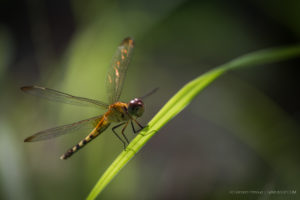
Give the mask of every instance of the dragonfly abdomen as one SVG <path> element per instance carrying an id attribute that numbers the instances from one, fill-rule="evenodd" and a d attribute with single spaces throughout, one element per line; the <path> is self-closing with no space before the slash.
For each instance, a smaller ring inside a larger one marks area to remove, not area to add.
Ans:
<path id="1" fill-rule="evenodd" d="M 84 146 L 95 138 L 108 128 L 110 124 L 105 117 L 102 117 L 97 125 L 89 135 L 87 136 L 77 144 L 71 148 L 64 154 L 59 158 L 63 160 L 64 160 L 70 157 L 76 152 Z"/>

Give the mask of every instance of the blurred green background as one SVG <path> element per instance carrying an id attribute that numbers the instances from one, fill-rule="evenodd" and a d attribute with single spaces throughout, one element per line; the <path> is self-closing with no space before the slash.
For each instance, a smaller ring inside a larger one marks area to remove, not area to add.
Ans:
<path id="1" fill-rule="evenodd" d="M 119 43 L 127 36 L 135 38 L 135 52 L 128 71 L 121 99 L 126 102 L 134 97 L 141 96 L 156 87 L 160 88 L 158 92 L 145 100 L 146 112 L 140 120 L 145 125 L 173 94 L 189 81 L 210 69 L 243 54 L 264 48 L 297 44 L 300 37 L 300 0 L 279 1 L 270 0 L 186 1 L 181 0 L 167 1 L 106 1 L 88 0 L 84 1 L 34 0 L 2 0 L 0 6 L 0 199 L 84 199 L 104 171 L 122 150 L 122 143 L 108 130 L 67 161 L 60 161 L 59 156 L 89 133 L 76 134 L 37 143 L 23 143 L 24 138 L 38 131 L 98 115 L 104 111 L 50 102 L 23 94 L 18 88 L 25 85 L 40 85 L 75 95 L 106 101 L 104 80 L 112 57 Z M 266 199 L 298 199 L 295 194 L 265 195 L 249 194 L 245 195 L 231 194 L 232 191 L 300 190 L 299 129 L 300 116 L 299 75 L 299 58 L 288 61 L 230 72 L 205 89 L 187 108 L 161 130 L 118 175 L 100 195 L 99 199 Z M 129 128 L 127 134 L 130 138 L 134 137 Z"/>

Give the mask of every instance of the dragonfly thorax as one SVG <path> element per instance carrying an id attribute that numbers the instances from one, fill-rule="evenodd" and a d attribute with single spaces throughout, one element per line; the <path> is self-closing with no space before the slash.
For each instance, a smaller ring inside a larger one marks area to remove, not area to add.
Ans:
<path id="1" fill-rule="evenodd" d="M 144 104 L 142 100 L 137 98 L 136 98 L 132 100 L 128 103 L 128 111 L 129 115 L 133 116 L 140 117 L 143 115 L 144 111 Z"/>
<path id="2" fill-rule="evenodd" d="M 107 119 L 111 122 L 119 122 L 126 121 L 130 120 L 130 117 L 127 111 L 127 104 L 122 102 L 117 102 L 109 106 L 109 110 L 107 111 L 105 115 Z"/>

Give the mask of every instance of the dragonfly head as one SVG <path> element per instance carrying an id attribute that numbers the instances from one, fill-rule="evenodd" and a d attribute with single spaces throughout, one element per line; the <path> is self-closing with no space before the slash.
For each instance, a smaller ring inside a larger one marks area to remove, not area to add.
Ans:
<path id="1" fill-rule="evenodd" d="M 137 98 L 136 98 L 132 100 L 128 103 L 128 113 L 133 116 L 140 117 L 143 115 L 144 111 L 144 104 L 142 100 Z"/>

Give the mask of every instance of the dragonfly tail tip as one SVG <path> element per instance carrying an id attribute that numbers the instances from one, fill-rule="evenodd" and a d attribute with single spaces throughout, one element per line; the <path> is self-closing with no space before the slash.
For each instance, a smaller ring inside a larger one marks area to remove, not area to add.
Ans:
<path id="1" fill-rule="evenodd" d="M 30 89 L 31 88 L 33 87 L 31 86 L 23 86 L 19 88 L 23 91 L 26 91 Z"/>
<path id="2" fill-rule="evenodd" d="M 31 136 L 26 138 L 25 137 L 24 142 L 31 142 L 32 138 Z"/>
<path id="3" fill-rule="evenodd" d="M 66 159 L 65 155 L 64 155 L 60 156 L 61 161 L 62 160 L 65 160 Z"/>

